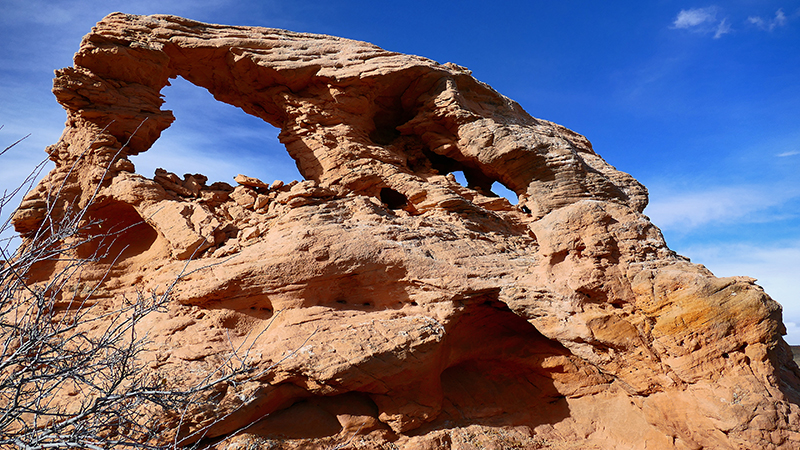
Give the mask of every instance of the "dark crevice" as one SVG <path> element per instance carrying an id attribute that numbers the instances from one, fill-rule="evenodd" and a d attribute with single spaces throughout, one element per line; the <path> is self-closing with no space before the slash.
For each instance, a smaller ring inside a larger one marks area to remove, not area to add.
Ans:
<path id="1" fill-rule="evenodd" d="M 423 154 L 430 162 L 431 168 L 442 175 L 446 175 L 455 171 L 463 170 L 463 164 L 447 156 L 438 154 L 428 149 L 422 149 Z"/>
<path id="2" fill-rule="evenodd" d="M 407 197 L 401 193 L 393 189 L 389 188 L 382 188 L 380 192 L 380 198 L 383 203 L 390 209 L 396 210 L 404 208 L 408 202 Z"/>
<path id="3" fill-rule="evenodd" d="M 374 130 L 369 135 L 370 140 L 379 145 L 391 145 L 401 134 L 397 128 L 407 122 L 413 117 L 413 113 L 406 112 L 403 107 L 399 96 L 385 96 L 376 98 L 375 103 L 379 108 L 373 117 Z"/>
<path id="4" fill-rule="evenodd" d="M 478 191 L 489 197 L 497 197 L 499 196 L 492 191 L 492 184 L 497 181 L 485 175 L 482 171 L 468 167 L 464 167 L 464 174 L 468 184 L 467 187 Z"/>

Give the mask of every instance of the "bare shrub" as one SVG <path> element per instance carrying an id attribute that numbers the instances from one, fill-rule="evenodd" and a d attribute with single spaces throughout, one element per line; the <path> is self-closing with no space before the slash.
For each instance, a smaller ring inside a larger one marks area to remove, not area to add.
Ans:
<path id="1" fill-rule="evenodd" d="M 225 418 L 216 416 L 207 425 L 187 424 L 194 410 L 207 408 L 210 396 L 224 385 L 249 380 L 264 373 L 253 374 L 245 351 L 233 348 L 217 367 L 191 386 L 181 386 L 150 371 L 143 357 L 149 339 L 141 330 L 142 321 L 150 315 L 164 312 L 172 290 L 182 274 L 161 295 L 140 293 L 113 306 L 96 299 L 95 292 L 106 281 L 118 255 L 108 253 L 116 239 L 124 230 L 97 232 L 103 225 L 89 219 L 88 209 L 92 202 L 82 208 L 54 208 L 60 199 L 60 188 L 47 198 L 45 218 L 38 230 L 26 238 L 18 249 L 13 249 L 10 237 L 0 241 L 0 448 L 46 449 L 69 448 L 133 448 L 156 449 L 198 446 L 209 428 Z M 3 193 L 0 199 L 0 213 L 30 189 L 44 166 L 40 163 L 17 190 Z M 84 270 L 101 260 L 107 263 L 108 271 L 101 277 L 84 282 Z M 32 276 L 43 264 L 56 269 L 46 278 L 32 281 Z M 10 231 L 9 218 L 0 227 L 0 233 Z M 88 255 L 80 256 L 79 248 L 95 249 Z M 18 141 L 2 150 L 1 155 L 16 145 Z"/>

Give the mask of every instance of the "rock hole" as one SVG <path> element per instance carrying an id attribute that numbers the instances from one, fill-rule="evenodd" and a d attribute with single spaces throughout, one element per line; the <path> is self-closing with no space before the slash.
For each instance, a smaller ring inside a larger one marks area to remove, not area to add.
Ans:
<path id="1" fill-rule="evenodd" d="M 150 225 L 146 223 L 134 208 L 129 204 L 118 202 L 110 202 L 93 208 L 89 213 L 86 220 L 87 226 L 81 231 L 89 240 L 77 248 L 78 258 L 99 258 L 101 263 L 117 261 L 118 263 L 149 250 L 158 237 L 157 233 Z"/>
<path id="2" fill-rule="evenodd" d="M 228 329 L 235 329 L 239 322 L 239 318 L 235 316 L 228 316 L 223 319 L 222 324 L 221 324 L 223 328 Z"/>
<path id="3" fill-rule="evenodd" d="M 504 185 L 498 181 L 495 181 L 491 186 L 491 191 L 498 196 L 508 199 L 511 204 L 514 205 L 518 204 L 519 200 L 518 195 L 513 191 L 509 189 Z"/>
<path id="4" fill-rule="evenodd" d="M 456 160 L 446 156 L 437 154 L 428 150 L 423 150 L 423 154 L 427 157 L 430 162 L 432 168 L 442 175 L 446 175 L 452 173 L 459 184 L 465 187 L 476 190 L 489 197 L 505 197 L 512 204 L 518 204 L 519 200 L 517 194 L 498 181 L 486 175 L 478 169 L 472 168 Z"/>
<path id="5" fill-rule="evenodd" d="M 171 85 L 161 90 L 166 102 L 161 108 L 172 110 L 176 120 L 170 127 L 163 131 L 161 136 L 148 151 L 131 158 L 140 174 L 152 177 L 156 168 L 163 168 L 176 174 L 199 173 L 207 176 L 210 184 L 217 180 L 235 185 L 233 178 L 240 173 L 270 183 L 274 180 L 304 180 L 295 163 L 277 137 L 280 130 L 260 118 L 248 114 L 239 108 L 217 100 L 205 89 L 194 85 L 180 77 L 170 81 Z"/>
<path id="6" fill-rule="evenodd" d="M 391 145 L 401 134 L 397 128 L 412 118 L 414 115 L 405 112 L 402 106 L 400 96 L 395 95 L 379 97 L 374 102 L 379 108 L 373 117 L 374 130 L 370 132 L 369 137 L 373 142 L 379 145 Z"/>
<path id="7" fill-rule="evenodd" d="M 382 202 L 390 209 L 396 210 L 404 208 L 407 205 L 408 201 L 405 195 L 393 189 L 389 188 L 382 188 L 380 192 L 380 198 Z"/>
<path id="8" fill-rule="evenodd" d="M 466 187 L 467 187 L 468 183 L 465 176 L 463 171 L 455 171 L 453 172 L 452 172 L 456 180 L 461 186 Z"/>
<path id="9" fill-rule="evenodd" d="M 423 149 L 422 153 L 430 163 L 430 167 L 441 175 L 446 175 L 458 170 L 462 170 L 463 167 L 461 163 L 449 157 L 442 155 L 436 153 L 427 149 Z M 466 186 L 466 181 L 463 182 Z"/>

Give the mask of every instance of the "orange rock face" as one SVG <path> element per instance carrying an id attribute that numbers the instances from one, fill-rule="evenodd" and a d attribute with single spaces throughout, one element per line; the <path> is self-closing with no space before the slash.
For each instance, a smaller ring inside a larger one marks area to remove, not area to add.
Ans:
<path id="1" fill-rule="evenodd" d="M 273 29 L 209 25 L 171 16 L 135 16 L 115 13 L 102 20 L 82 42 L 73 67 L 57 71 L 53 92 L 69 114 L 62 140 L 47 149 L 57 167 L 26 198 L 13 220 L 18 231 L 27 236 L 41 225 L 50 206 L 58 213 L 89 204 L 89 217 L 117 235 L 106 257 L 85 273 L 87 284 L 112 274 L 93 297 L 112 305 L 136 291 L 162 292 L 177 279 L 169 312 L 148 321 L 152 370 L 190 381 L 201 377 L 234 349 L 244 349 L 261 376 L 223 389 L 214 407 L 190 419 L 199 425 L 216 421 L 207 438 L 232 437 L 219 446 L 261 442 L 266 448 L 324 448 L 347 442 L 352 448 L 796 449 L 800 444 L 800 372 L 783 340 L 780 306 L 748 278 L 719 278 L 668 249 L 660 232 L 642 212 L 648 200 L 645 187 L 600 159 L 584 136 L 532 116 L 458 66 L 390 52 L 364 42 Z M 235 186 L 207 182 L 207 177 L 158 171 L 152 180 L 136 173 L 128 157 L 147 150 L 174 118 L 161 108 L 160 90 L 176 75 L 207 89 L 216 97 L 274 125 L 306 181 L 268 184 L 242 174 Z M 519 194 L 516 206 L 490 192 L 495 181 Z M 464 171 L 469 187 L 456 183 L 453 171 Z"/>

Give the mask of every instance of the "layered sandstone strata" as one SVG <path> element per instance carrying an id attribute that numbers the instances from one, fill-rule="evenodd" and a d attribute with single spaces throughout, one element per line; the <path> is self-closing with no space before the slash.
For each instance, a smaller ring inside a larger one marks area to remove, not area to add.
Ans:
<path id="1" fill-rule="evenodd" d="M 233 348 L 245 348 L 260 377 L 223 388 L 215 406 L 191 418 L 196 427 L 215 422 L 207 438 L 231 437 L 219 446 L 248 441 L 286 448 L 331 448 L 346 441 L 351 448 L 504 448 L 793 449 L 800 445 L 800 373 L 783 339 L 780 306 L 749 278 L 719 278 L 668 249 L 659 230 L 643 215 L 648 193 L 637 181 L 601 160 L 584 137 L 561 126 L 529 116 L 519 105 L 478 81 L 463 67 L 387 51 L 365 42 L 272 29 L 210 25 L 172 16 L 137 16 L 115 13 L 105 18 L 83 39 L 73 67 L 58 70 L 53 91 L 69 115 L 62 140 L 47 149 L 56 167 L 24 201 L 13 223 L 27 237 L 49 216 L 88 206 L 89 217 L 116 235 L 107 255 L 83 275 L 87 286 L 111 273 L 92 299 L 112 305 L 135 292 L 162 292 L 176 280 L 168 313 L 147 323 L 153 344 L 148 355 L 153 371 L 190 382 L 218 364 Z M 214 96 L 274 125 L 305 180 L 286 184 L 239 176 L 235 187 L 196 174 L 181 176 L 160 170 L 151 179 L 137 173 L 128 157 L 146 151 L 175 118 L 162 107 L 160 92 L 176 75 L 209 90 Z M 520 196 L 518 206 L 491 193 L 492 183 L 500 182 Z M 58 268 L 52 264 L 37 271 L 39 281 Z M 469 186 L 456 183 L 454 171 L 464 172 Z M 95 248 L 78 248 L 86 256 Z"/>

